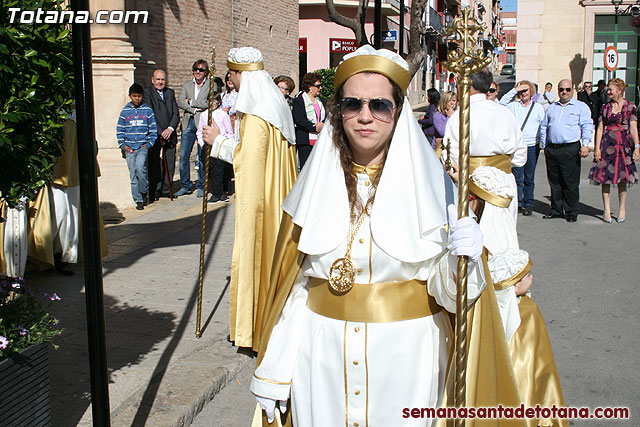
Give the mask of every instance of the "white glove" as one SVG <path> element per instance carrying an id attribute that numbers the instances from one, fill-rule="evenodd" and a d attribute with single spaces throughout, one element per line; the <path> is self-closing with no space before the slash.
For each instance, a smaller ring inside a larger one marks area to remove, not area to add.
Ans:
<path id="1" fill-rule="evenodd" d="M 265 412 L 267 416 L 267 420 L 270 424 L 274 421 L 275 413 L 276 400 L 270 398 L 254 395 L 257 401 L 260 406 Z M 279 406 L 279 410 L 283 415 L 286 411 L 287 407 L 287 401 L 280 400 L 278 402 Z"/>
<path id="2" fill-rule="evenodd" d="M 465 217 L 459 220 L 457 214 L 457 209 L 452 203 L 447 207 L 449 218 L 449 241 L 448 248 L 453 256 L 468 256 L 472 262 L 477 262 L 481 257 L 483 249 L 483 236 L 479 226 L 472 217 Z"/>

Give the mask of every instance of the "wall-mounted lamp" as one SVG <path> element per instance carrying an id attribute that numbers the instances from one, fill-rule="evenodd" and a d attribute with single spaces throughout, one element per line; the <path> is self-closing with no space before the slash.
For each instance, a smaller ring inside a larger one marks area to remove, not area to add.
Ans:
<path id="1" fill-rule="evenodd" d="M 628 15 L 636 17 L 636 16 L 640 16 L 640 0 L 636 0 L 636 3 L 629 5 L 625 8 L 621 10 L 621 7 L 623 3 L 623 0 L 611 0 L 611 2 L 614 6 L 616 15 Z"/>

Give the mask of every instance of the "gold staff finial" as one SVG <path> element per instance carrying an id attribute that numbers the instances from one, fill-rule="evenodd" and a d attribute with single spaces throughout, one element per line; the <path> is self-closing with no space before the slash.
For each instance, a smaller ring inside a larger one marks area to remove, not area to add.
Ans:
<path id="1" fill-rule="evenodd" d="M 202 200 L 201 233 L 200 252 L 199 273 L 197 303 L 196 337 L 200 338 L 202 334 L 201 329 L 202 298 L 204 271 L 205 250 L 206 236 L 207 197 L 210 157 L 210 146 L 205 143 L 201 152 L 200 161 L 205 164 L 200 166 L 204 168 L 204 194 Z M 215 63 L 215 47 L 212 47 L 210 72 L 208 77 L 209 81 L 208 106 L 208 126 L 212 126 L 212 118 L 215 89 L 214 80 L 216 70 Z"/>
<path id="2" fill-rule="evenodd" d="M 444 151 L 446 151 L 446 156 L 444 166 L 447 171 L 451 171 L 452 169 L 452 164 L 450 156 L 450 153 L 451 143 L 449 138 L 447 138 L 446 143 L 446 145 L 443 140 L 441 143 L 443 152 Z"/>
<path id="3" fill-rule="evenodd" d="M 482 49 L 476 49 L 477 40 L 476 32 L 486 30 L 486 25 L 469 16 L 469 9 L 464 9 L 461 17 L 456 19 L 448 30 L 447 35 L 451 36 L 455 35 L 458 44 L 457 48 L 448 54 L 448 61 L 444 63 L 445 68 L 458 74 L 460 126 L 459 130 L 458 201 L 458 218 L 466 217 L 468 212 L 469 178 L 470 112 L 470 98 L 471 74 L 479 71 L 491 63 L 491 57 L 486 57 Z M 457 268 L 456 332 L 455 355 L 456 364 L 455 377 L 455 407 L 466 407 L 466 377 L 467 343 L 467 273 L 468 261 L 467 257 L 459 257 Z M 464 427 L 465 419 L 455 419 L 455 427 Z"/>

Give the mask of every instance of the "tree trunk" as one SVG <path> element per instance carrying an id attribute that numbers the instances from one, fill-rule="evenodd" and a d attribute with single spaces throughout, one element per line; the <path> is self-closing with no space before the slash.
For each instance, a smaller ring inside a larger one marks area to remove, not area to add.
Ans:
<path id="1" fill-rule="evenodd" d="M 406 59 L 409 65 L 409 71 L 412 77 L 418 70 L 422 64 L 424 57 L 424 50 L 422 44 L 422 36 L 427 32 L 423 20 L 424 11 L 428 4 L 428 0 L 413 0 L 410 13 L 411 17 L 410 21 L 409 38 L 409 51 Z M 342 26 L 349 28 L 354 32 L 358 46 L 361 46 L 369 43 L 364 27 L 368 3 L 368 0 L 360 0 L 355 17 L 351 18 L 345 16 L 337 11 L 334 0 L 326 0 L 326 3 L 330 19 L 334 22 Z"/>
<path id="2" fill-rule="evenodd" d="M 358 46 L 369 44 L 365 30 L 366 13 L 368 4 L 368 0 L 360 0 L 355 17 L 351 18 L 345 16 L 338 12 L 336 8 L 333 0 L 326 0 L 326 3 L 330 19 L 334 22 L 340 25 L 351 29 L 354 33 Z"/>

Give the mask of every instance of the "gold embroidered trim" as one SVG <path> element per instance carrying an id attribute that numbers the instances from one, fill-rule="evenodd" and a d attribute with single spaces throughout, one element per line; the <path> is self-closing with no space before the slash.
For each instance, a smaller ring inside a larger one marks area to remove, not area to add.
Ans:
<path id="1" fill-rule="evenodd" d="M 254 374 L 254 377 L 259 380 L 267 382 L 274 384 L 283 385 L 289 385 L 292 383 L 290 382 L 281 382 L 260 377 Z"/>
<path id="2" fill-rule="evenodd" d="M 227 60 L 227 65 L 228 69 L 236 71 L 256 71 L 264 69 L 264 65 L 262 61 L 258 62 L 250 63 L 238 63 Z"/>

